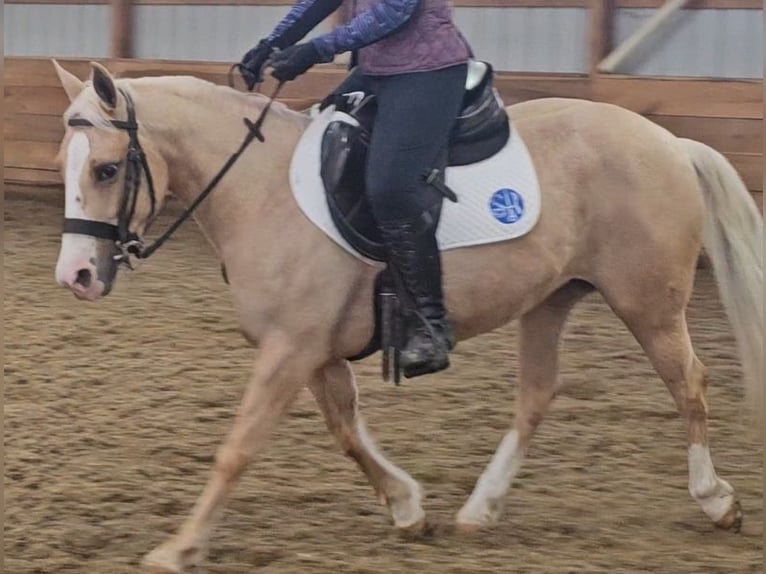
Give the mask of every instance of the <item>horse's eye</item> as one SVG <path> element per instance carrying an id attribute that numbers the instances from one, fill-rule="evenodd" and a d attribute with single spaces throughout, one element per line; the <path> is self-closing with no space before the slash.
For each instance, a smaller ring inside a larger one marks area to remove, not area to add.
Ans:
<path id="1" fill-rule="evenodd" d="M 119 168 L 118 163 L 108 163 L 106 164 L 102 164 L 95 167 L 94 172 L 95 177 L 98 182 L 105 182 L 113 178 L 117 175 Z"/>

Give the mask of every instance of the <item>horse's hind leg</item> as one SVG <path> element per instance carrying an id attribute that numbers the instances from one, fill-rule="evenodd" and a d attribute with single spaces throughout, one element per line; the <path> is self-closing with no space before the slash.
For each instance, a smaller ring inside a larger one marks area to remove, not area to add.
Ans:
<path id="1" fill-rule="evenodd" d="M 671 298 L 666 302 L 653 300 L 651 305 L 629 306 L 611 300 L 607 293 L 606 298 L 634 335 L 647 354 L 654 367 L 668 388 L 687 426 L 688 446 L 689 490 L 691 495 L 701 506 L 706 515 L 719 527 L 738 530 L 741 524 L 742 514 L 733 489 L 729 483 L 718 477 L 711 459 L 707 438 L 707 406 L 705 394 L 707 385 L 705 368 L 694 353 L 685 317 L 685 304 L 681 306 Z M 668 304 L 673 307 L 681 309 L 668 309 Z"/>
<path id="2" fill-rule="evenodd" d="M 373 440 L 368 434 L 364 423 L 358 411 L 357 389 L 353 372 L 347 361 L 339 361 L 330 365 L 324 370 L 319 378 L 310 383 L 309 387 L 325 417 L 326 423 L 345 454 L 356 461 L 369 480 L 381 502 L 387 504 L 390 510 L 395 526 L 411 532 L 418 531 L 425 525 L 425 515 L 421 506 L 422 494 L 420 486 L 410 475 L 387 460 L 377 448 Z"/>
<path id="3" fill-rule="evenodd" d="M 488 466 L 479 479 L 472 494 L 457 516 L 458 526 L 463 529 L 472 529 L 493 524 L 500 517 L 504 499 L 514 477 L 519 470 L 531 438 L 546 412 L 555 393 L 558 373 L 558 350 L 561 332 L 571 309 L 578 300 L 593 289 L 590 285 L 582 282 L 571 282 L 558 290 L 539 306 L 523 316 L 520 321 L 520 379 L 514 428 L 506 434 Z"/>

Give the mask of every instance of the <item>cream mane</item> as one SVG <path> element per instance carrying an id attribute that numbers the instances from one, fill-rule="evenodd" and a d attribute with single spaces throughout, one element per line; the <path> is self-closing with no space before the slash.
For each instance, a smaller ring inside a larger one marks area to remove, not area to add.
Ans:
<path id="1" fill-rule="evenodd" d="M 268 96 L 260 93 L 248 93 L 192 76 L 158 76 L 154 77 L 130 78 L 115 79 L 116 87 L 130 94 L 135 103 L 139 122 L 141 122 L 141 109 L 151 98 L 152 94 L 158 92 L 174 95 L 196 104 L 209 105 L 211 109 L 233 111 L 240 115 L 254 120 L 268 101 Z M 100 129 L 115 130 L 110 121 L 115 118 L 102 105 L 89 80 L 87 86 L 64 113 L 64 122 L 73 117 L 83 118 Z M 274 101 L 268 114 L 274 114 L 287 121 L 303 126 L 309 121 L 309 117 L 305 114 L 292 110 L 282 102 Z M 121 120 L 125 118 L 124 104 L 120 104 L 121 111 L 116 114 Z"/>

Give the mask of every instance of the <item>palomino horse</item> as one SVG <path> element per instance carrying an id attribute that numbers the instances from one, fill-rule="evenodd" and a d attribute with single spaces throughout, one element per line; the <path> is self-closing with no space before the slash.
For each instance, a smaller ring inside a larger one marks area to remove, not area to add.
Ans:
<path id="1" fill-rule="evenodd" d="M 461 528 L 486 527 L 498 520 L 504 498 L 521 465 L 531 439 L 557 390 L 557 350 L 563 325 L 575 302 L 596 289 L 639 341 L 675 401 L 688 429 L 689 491 L 707 516 L 721 528 L 738 529 L 742 515 L 732 486 L 716 475 L 707 442 L 706 374 L 692 347 L 685 316 L 703 243 L 713 263 L 725 305 L 738 340 L 750 403 L 761 404 L 763 378 L 762 335 L 762 220 L 738 174 L 720 153 L 698 142 L 681 139 L 639 115 L 613 105 L 568 99 L 543 99 L 510 106 L 509 113 L 538 167 L 544 207 L 535 229 L 517 240 L 445 251 L 444 262 L 447 303 L 460 341 L 520 319 L 520 382 L 516 418 L 455 520 Z M 224 264 L 243 335 L 260 350 L 232 429 L 219 448 L 208 483 L 180 531 L 145 557 L 144 566 L 152 572 L 187 572 L 203 561 L 212 527 L 248 463 L 263 447 L 281 417 L 304 385 L 309 387 L 344 453 L 356 460 L 399 529 L 419 530 L 425 524 L 421 487 L 412 477 L 384 457 L 368 433 L 357 406 L 357 389 L 348 360 L 363 349 L 373 333 L 373 283 L 378 270 L 342 250 L 303 216 L 289 192 L 288 165 L 297 142 L 311 120 L 304 114 L 275 103 L 263 126 L 264 143 L 253 141 L 194 216 Z M 124 186 L 136 184 L 137 198 L 126 207 L 132 216 L 122 238 L 140 236 L 171 193 L 189 205 L 248 133 L 242 118 L 258 116 L 268 99 L 190 77 L 114 79 L 103 66 L 93 63 L 90 82 L 84 82 L 54 63 L 71 104 L 65 115 L 68 122 L 59 157 L 66 183 L 66 218 L 117 225 Z M 56 272 L 57 280 L 78 298 L 93 301 L 108 293 L 117 273 L 117 243 L 76 227 L 65 228 Z M 135 170 L 136 144 L 143 150 L 154 194 Z"/>

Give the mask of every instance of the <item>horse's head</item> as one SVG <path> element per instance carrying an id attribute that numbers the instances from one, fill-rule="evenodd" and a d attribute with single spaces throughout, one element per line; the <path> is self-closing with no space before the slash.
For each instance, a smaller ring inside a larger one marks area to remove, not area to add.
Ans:
<path id="1" fill-rule="evenodd" d="M 168 167 L 135 117 L 133 98 L 126 80 L 115 80 L 107 69 L 96 63 L 91 63 L 91 75 L 86 83 L 54 62 L 59 78 L 71 104 L 64 115 L 66 130 L 57 158 L 65 184 L 65 219 L 56 273 L 58 283 L 70 289 L 77 298 L 93 301 L 109 293 L 115 279 L 120 261 L 128 261 L 128 252 L 134 252 L 140 244 L 140 238 L 167 197 Z"/>

